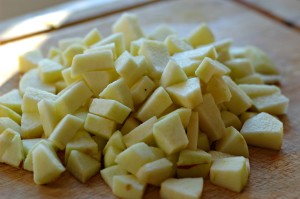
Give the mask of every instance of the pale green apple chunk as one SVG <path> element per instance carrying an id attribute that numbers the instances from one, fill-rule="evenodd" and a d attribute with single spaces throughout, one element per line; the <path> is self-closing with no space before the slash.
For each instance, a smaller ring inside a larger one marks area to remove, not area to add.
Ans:
<path id="1" fill-rule="evenodd" d="M 188 128 L 187 127 L 189 123 L 192 112 L 193 111 L 189 108 L 186 108 L 183 107 L 179 108 L 159 118 L 159 120 L 160 120 L 167 117 L 177 114 L 179 115 L 182 123 L 184 127 L 184 128 Z M 177 107 L 178 106 L 174 107 L 177 108 Z M 171 108 L 173 107 L 168 107 Z"/>
<path id="2" fill-rule="evenodd" d="M 146 164 L 142 166 L 139 170 L 136 175 L 139 181 L 142 182 L 149 184 L 155 185 L 156 186 L 160 186 L 161 183 L 167 179 L 173 176 L 175 172 L 174 173 L 173 163 L 168 160 L 169 159 L 163 158 L 162 158 Z"/>
<path id="3" fill-rule="evenodd" d="M 33 138 L 37 138 L 41 137 L 43 133 L 43 129 L 40 117 L 41 116 L 37 113 L 24 113 L 22 114 L 21 125 L 21 131 L 20 133 L 22 138 L 24 139 Z"/>
<path id="4" fill-rule="evenodd" d="M 47 83 L 53 83 L 57 81 L 62 79 L 61 71 L 62 71 L 64 67 L 60 64 L 52 60 L 48 59 L 42 59 L 38 64 L 39 75 L 42 82 Z"/>
<path id="5" fill-rule="evenodd" d="M 145 101 L 145 100 L 153 91 L 156 87 L 155 83 L 147 76 L 143 76 L 134 84 L 132 86 L 130 89 L 130 90 L 134 104 L 134 105 L 138 105 Z"/>
<path id="6" fill-rule="evenodd" d="M 163 199 L 197 199 L 201 198 L 202 193 L 203 189 L 203 178 L 185 178 L 179 179 L 171 178 L 166 180 L 161 184 L 160 195 Z"/>
<path id="7" fill-rule="evenodd" d="M 117 56 L 118 58 L 125 50 L 125 42 L 124 35 L 121 33 L 116 33 L 104 38 L 98 42 L 97 42 L 91 46 L 93 48 L 99 46 L 101 46 L 109 44 L 114 43 L 115 45 Z"/>
<path id="8" fill-rule="evenodd" d="M 206 133 L 210 141 L 214 141 L 220 139 L 225 133 L 225 126 L 221 118 L 221 115 L 212 95 L 208 93 L 203 96 L 203 103 L 199 105 L 199 106 L 195 108 L 195 111 L 197 111 L 199 115 L 199 127 L 202 132 Z"/>
<path id="9" fill-rule="evenodd" d="M 133 174 L 136 174 L 140 168 L 141 167 L 145 164 L 155 160 L 155 156 L 149 146 L 142 142 L 133 145 L 121 152 L 117 157 L 115 161 L 118 164 L 124 169 Z"/>
<path id="10" fill-rule="evenodd" d="M 65 150 L 65 163 L 67 163 L 67 161 L 71 152 L 71 151 L 76 150 L 86 154 L 90 156 L 95 159 L 100 161 L 101 156 L 101 152 L 98 151 L 98 146 L 96 142 L 92 139 L 88 132 L 84 131 L 78 131 L 73 137 L 67 144 Z"/>
<path id="11" fill-rule="evenodd" d="M 6 150 L 10 145 L 12 141 L 16 134 L 14 133 L 17 133 L 13 130 L 9 128 L 8 128 L 0 134 L 0 147 L 1 145 L 0 152 L 0 162 L 2 162 L 2 156 L 5 152 Z"/>
<path id="12" fill-rule="evenodd" d="M 261 112 L 266 112 L 273 115 L 277 115 L 286 114 L 287 112 L 289 100 L 287 97 L 281 94 L 275 93 L 276 94 L 267 95 L 259 97 L 253 98 L 253 104 L 256 109 Z"/>
<path id="13" fill-rule="evenodd" d="M 160 81 L 160 85 L 164 86 L 162 87 L 167 87 L 172 85 L 175 84 L 186 81 L 188 78 L 187 76 L 181 67 L 173 60 L 169 60 L 169 61 L 164 70 L 161 77 Z"/>
<path id="14" fill-rule="evenodd" d="M 244 124 L 240 132 L 245 139 L 247 143 L 247 144 L 260 147 L 265 148 L 276 150 L 280 150 L 281 148 L 282 143 L 283 139 L 283 126 L 282 122 L 273 116 L 267 113 L 263 112 L 247 120 Z"/>
<path id="15" fill-rule="evenodd" d="M 195 150 L 197 149 L 197 145 L 199 132 L 199 125 L 198 112 L 192 112 L 191 115 L 189 123 L 187 127 L 187 135 L 189 142 L 186 149 Z"/>
<path id="16" fill-rule="evenodd" d="M 0 117 L 0 135 L 5 129 L 10 128 L 14 130 L 19 133 L 21 132 L 21 128 L 16 122 L 11 119 L 7 117 Z"/>
<path id="17" fill-rule="evenodd" d="M 129 173 L 124 169 L 122 168 L 118 165 L 114 165 L 114 166 L 109 167 L 101 170 L 100 173 L 102 178 L 107 185 L 111 188 L 112 188 L 113 178 L 114 176 L 121 175 L 125 175 Z"/>
<path id="18" fill-rule="evenodd" d="M 23 148 L 25 157 L 26 157 L 31 148 L 35 145 L 42 140 L 44 139 L 42 138 L 36 138 L 32 139 L 22 139 Z"/>
<path id="19" fill-rule="evenodd" d="M 221 117 L 226 127 L 228 127 L 233 126 L 235 129 L 240 130 L 242 125 L 241 121 L 240 120 L 236 115 L 231 112 L 227 111 L 222 111 L 221 113 Z"/>
<path id="20" fill-rule="evenodd" d="M 113 166 L 117 164 L 116 161 L 117 156 L 122 152 L 122 150 L 112 145 L 111 145 L 107 147 L 104 153 L 104 167 L 107 168 Z"/>
<path id="21" fill-rule="evenodd" d="M 0 117 L 8 117 L 15 121 L 16 123 L 21 124 L 21 116 L 13 110 L 8 107 L 5 106 L 0 104 Z"/>
<path id="22" fill-rule="evenodd" d="M 147 35 L 148 38 L 152 40 L 163 41 L 170 35 L 177 35 L 176 31 L 171 27 L 165 24 L 162 24 L 160 25 L 153 30 L 149 35 Z"/>
<path id="23" fill-rule="evenodd" d="M 102 39 L 102 35 L 101 34 L 97 28 L 92 29 L 89 33 L 87 33 L 83 39 L 83 43 L 87 46 L 90 46 L 98 42 Z"/>
<path id="24" fill-rule="evenodd" d="M 113 194 L 114 194 L 119 197 L 125 199 L 142 199 L 144 193 L 146 188 L 146 184 L 139 182 L 135 176 L 133 175 L 117 175 L 113 177 L 112 190 Z"/>
<path id="25" fill-rule="evenodd" d="M 168 155 L 170 155 L 178 152 L 185 148 L 188 144 L 188 139 L 185 131 L 179 116 L 177 113 L 176 115 L 170 116 L 163 119 L 154 124 L 153 130 L 153 134 L 156 142 L 159 148 L 160 148 Z"/>
<path id="26" fill-rule="evenodd" d="M 33 166 L 34 182 L 37 184 L 47 184 L 57 179 L 65 170 L 64 166 L 62 164 L 58 158 L 56 154 L 51 148 L 46 145 L 42 144 L 39 144 L 32 152 L 32 162 Z"/>
<path id="27" fill-rule="evenodd" d="M 281 93 L 280 88 L 274 85 L 270 85 L 246 84 L 239 84 L 238 86 L 251 98 L 259 97 L 261 96 L 268 95 L 276 93 Z"/>
<path id="28" fill-rule="evenodd" d="M 211 163 L 211 155 L 208 153 L 202 150 L 184 150 L 180 152 L 178 161 L 177 162 L 177 177 L 181 178 L 192 177 L 206 177 L 208 174 L 210 169 Z"/>
<path id="29" fill-rule="evenodd" d="M 84 183 L 99 172 L 100 168 L 100 162 L 91 157 L 86 154 L 76 150 L 72 150 L 68 158 L 66 169 L 77 179 L 81 182 Z"/>
<path id="30" fill-rule="evenodd" d="M 139 142 L 143 142 L 151 146 L 155 145 L 155 141 L 153 135 L 153 126 L 157 121 L 157 119 L 154 115 L 153 117 L 144 122 L 124 136 L 123 140 L 127 147 Z"/>
<path id="31" fill-rule="evenodd" d="M 65 149 L 66 145 L 72 138 L 75 134 L 81 127 L 83 125 L 83 121 L 77 117 L 76 117 L 72 115 L 68 114 L 59 122 L 49 137 L 49 141 L 50 139 L 55 145 L 57 147 L 62 150 L 63 149 Z"/>
<path id="32" fill-rule="evenodd" d="M 231 69 L 231 73 L 230 74 L 231 78 L 235 79 L 244 77 L 250 75 L 254 74 L 255 71 L 251 61 L 249 59 L 245 58 L 238 58 L 236 59 L 232 59 L 226 62 L 225 61 L 225 65 Z"/>
<path id="33" fill-rule="evenodd" d="M 227 153 L 238 156 L 243 156 L 246 158 L 247 158 L 249 157 L 249 153 L 247 144 L 244 138 L 236 129 L 232 127 L 228 127 L 227 129 L 226 127 L 226 132 L 224 136 L 220 139 L 216 141 L 215 146 L 216 150 L 219 151 L 226 153 Z"/>
<path id="34" fill-rule="evenodd" d="M 124 143 L 122 133 L 119 131 L 115 131 L 109 139 L 106 144 L 103 150 L 104 153 L 106 153 L 106 151 L 108 148 L 108 147 L 112 146 L 120 150 L 121 151 L 125 150 L 126 148 L 125 144 Z"/>
<path id="35" fill-rule="evenodd" d="M 186 41 L 178 37 L 177 35 L 173 34 L 165 38 L 164 43 L 167 45 L 170 55 L 172 55 L 176 53 L 185 51 L 194 49 L 193 48 L 193 47 L 186 42 Z"/>
<path id="36" fill-rule="evenodd" d="M 20 114 L 23 112 L 21 110 L 22 98 L 18 90 L 16 89 L 14 89 L 0 96 L 0 104 L 1 104 L 15 111 Z"/>
<path id="37" fill-rule="evenodd" d="M 24 73 L 32 69 L 37 67 L 39 61 L 43 59 L 43 56 L 41 51 L 39 50 L 32 50 L 27 52 L 23 55 L 19 57 L 19 71 L 22 73 Z"/>
<path id="38" fill-rule="evenodd" d="M 86 47 L 81 44 L 73 44 L 69 46 L 63 51 L 62 56 L 61 54 L 63 64 L 67 67 L 70 67 L 72 65 L 73 59 L 76 55 L 81 54 L 84 52 L 85 48 Z"/>
<path id="39" fill-rule="evenodd" d="M 193 47 L 197 47 L 201 45 L 210 44 L 208 43 L 213 43 L 215 40 L 214 36 L 211 30 L 206 23 L 201 23 L 201 24 L 191 31 L 186 39 Z"/>
<path id="40" fill-rule="evenodd" d="M 197 148 L 200 149 L 204 150 L 205 151 L 209 151 L 210 149 L 210 143 L 208 138 L 206 134 L 201 132 L 199 132 L 197 142 Z"/>
<path id="41" fill-rule="evenodd" d="M 166 89 L 168 93 L 171 97 L 174 102 L 175 103 L 184 107 L 189 108 L 194 108 L 204 101 L 202 99 L 201 87 L 200 82 L 198 78 L 191 78 L 183 82 L 172 85 L 166 88 Z"/>
<path id="42" fill-rule="evenodd" d="M 210 182 L 214 184 L 228 189 L 232 191 L 239 192 L 241 192 L 244 187 L 247 183 L 248 179 L 248 173 L 246 165 L 246 158 L 245 158 L 241 156 L 239 157 L 231 157 L 219 159 L 215 160 L 212 165 L 210 171 Z"/>
<path id="43" fill-rule="evenodd" d="M 125 135 L 128 134 L 128 133 L 140 125 L 140 122 L 133 117 L 131 115 L 130 118 L 129 116 L 123 124 L 120 130 L 124 136 Z"/>

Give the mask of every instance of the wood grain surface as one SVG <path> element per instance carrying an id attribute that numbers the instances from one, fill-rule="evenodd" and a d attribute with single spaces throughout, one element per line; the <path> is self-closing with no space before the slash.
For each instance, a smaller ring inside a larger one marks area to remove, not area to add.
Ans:
<path id="1" fill-rule="evenodd" d="M 299 56 L 300 48 L 300 34 L 297 32 L 271 20 L 231 1 L 221 0 L 187 0 L 185 1 L 165 1 L 135 9 L 131 11 L 139 16 L 142 26 L 147 33 L 151 32 L 159 23 L 165 23 L 170 25 L 182 36 L 186 35 L 190 30 L 201 22 L 206 21 L 212 29 L 218 39 L 230 37 L 234 39 L 234 45 L 245 45 L 250 44 L 258 46 L 267 52 L 277 64 L 282 76 L 282 92 L 290 98 L 290 107 L 287 115 L 280 117 L 284 123 L 285 134 L 282 148 L 280 152 L 258 148 L 250 147 L 250 154 L 251 174 L 248 184 L 242 193 L 235 193 L 213 185 L 206 179 L 204 187 L 203 198 L 300 198 L 300 174 L 299 170 L 300 166 L 300 92 L 300 60 Z M 31 173 L 4 165 L 0 165 L 0 182 L 1 198 L 115 198 L 108 187 L 102 181 L 99 174 L 85 184 L 80 183 L 66 172 L 56 181 L 48 185 L 42 186 L 37 186 L 33 182 Z M 86 23 L 30 38 L 0 46 L 1 64 L 1 79 L 5 79 L 0 85 L 0 91 L 5 92 L 17 85 L 18 78 L 16 60 L 19 53 L 34 48 L 41 48 L 45 54 L 50 45 L 56 45 L 59 39 L 72 36 L 81 36 L 88 32 L 91 28 L 96 27 L 105 35 L 109 34 L 112 23 L 121 15 L 115 14 Z M 158 188 L 148 187 L 144 198 L 159 198 Z"/>

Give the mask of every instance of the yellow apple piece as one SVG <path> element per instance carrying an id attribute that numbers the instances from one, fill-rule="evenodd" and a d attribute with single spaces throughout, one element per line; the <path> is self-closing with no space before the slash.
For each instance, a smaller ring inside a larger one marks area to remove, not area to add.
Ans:
<path id="1" fill-rule="evenodd" d="M 108 148 L 108 147 L 112 146 L 121 151 L 125 150 L 126 148 L 123 138 L 123 137 L 122 133 L 118 130 L 114 132 L 107 142 L 103 150 L 104 153 L 106 153 L 106 151 Z"/>
<path id="2" fill-rule="evenodd" d="M 166 157 L 166 156 L 163 150 L 157 147 L 150 146 L 150 148 L 153 153 L 155 157 L 155 161 L 156 160 Z"/>
<path id="3" fill-rule="evenodd" d="M 132 14 L 126 13 L 125 13 L 112 25 L 112 29 L 113 33 L 122 33 L 124 36 L 125 44 L 127 49 L 129 50 L 130 48 L 131 41 L 133 41 L 142 37 L 144 37 L 144 35 L 143 31 L 140 26 L 137 16 Z"/>
<path id="4" fill-rule="evenodd" d="M 170 106 L 172 105 L 172 101 L 169 95 L 163 87 L 158 87 L 146 101 L 139 109 L 136 113 L 136 118 L 143 122 L 154 116 L 158 117 L 158 116 Z"/>
<path id="5" fill-rule="evenodd" d="M 225 64 L 231 71 L 230 75 L 232 79 L 236 79 L 244 77 L 249 75 L 254 74 L 255 70 L 253 66 L 251 61 L 249 59 L 245 58 L 239 58 L 237 59 L 232 59 L 226 62 L 225 63 Z"/>
<path id="6" fill-rule="evenodd" d="M 165 180 L 161 185 L 160 193 L 160 197 L 164 199 L 197 199 L 201 198 L 202 193 L 203 189 L 203 178 L 185 178 L 179 179 L 172 178 Z"/>
<path id="7" fill-rule="evenodd" d="M 225 82 L 222 77 L 214 76 L 213 76 L 207 84 L 206 90 L 212 95 L 214 99 L 216 104 L 221 104 L 221 103 L 230 101 L 232 95 L 228 86 Z"/>
<path id="8" fill-rule="evenodd" d="M 79 81 L 67 87 L 62 91 L 58 94 L 58 98 L 55 101 L 55 105 L 57 109 L 58 114 L 62 117 L 66 115 L 67 114 L 72 114 L 89 99 L 93 94 L 86 84 L 82 81 Z"/>
<path id="9" fill-rule="evenodd" d="M 20 56 L 19 57 L 19 71 L 22 73 L 24 73 L 32 69 L 37 67 L 39 61 L 43 59 L 43 56 L 41 51 L 39 50 L 31 50 L 33 51 L 29 51 L 24 54 Z"/>
<path id="10" fill-rule="evenodd" d="M 176 35 L 169 35 L 164 41 L 168 48 L 169 54 L 172 55 L 176 53 L 185 51 L 190 50 L 194 49 L 193 48 L 192 46 L 182 39 L 181 39 Z"/>
<path id="11" fill-rule="evenodd" d="M 146 184 L 139 182 L 135 176 L 131 175 L 116 175 L 113 177 L 112 188 L 112 193 L 118 197 L 125 199 L 142 199 L 144 193 L 146 188 Z"/>
<path id="12" fill-rule="evenodd" d="M 106 139 L 109 139 L 116 128 L 116 122 L 106 118 L 89 113 L 87 116 L 87 117 L 84 124 L 84 129 L 95 135 L 100 136 Z"/>
<path id="13" fill-rule="evenodd" d="M 241 192 L 244 187 L 247 183 L 248 179 L 248 171 L 246 165 L 246 158 L 245 158 L 241 156 L 239 157 L 231 157 L 219 159 L 216 159 L 213 163 L 210 170 L 210 181 L 211 183 L 225 188 L 235 192 Z"/>
<path id="14" fill-rule="evenodd" d="M 27 88 L 23 97 L 22 110 L 23 113 L 38 113 L 38 102 L 39 102 L 44 99 L 46 99 L 52 101 L 56 100 L 58 98 L 57 95 L 55 95 L 51 93 L 45 91 L 39 90 L 35 88 Z"/>
<path id="15" fill-rule="evenodd" d="M 69 67 L 72 65 L 73 59 L 75 56 L 76 55 L 81 54 L 85 51 L 86 47 L 80 44 L 75 44 L 71 45 L 64 50 L 62 54 L 62 58 L 63 60 L 64 66 Z"/>
<path id="16" fill-rule="evenodd" d="M 96 160 L 100 160 L 101 156 L 101 152 L 99 151 L 98 150 L 98 146 L 96 142 L 92 138 L 87 131 L 78 131 L 73 137 L 67 144 L 65 150 L 65 162 L 66 164 L 69 157 L 69 156 L 73 150 L 79 151 L 88 155 Z"/>
<path id="17" fill-rule="evenodd" d="M 24 155 L 26 157 L 31 148 L 42 140 L 44 139 L 42 138 L 34 138 L 32 139 L 22 139 L 22 140 Z"/>
<path id="18" fill-rule="evenodd" d="M 16 112 L 8 107 L 5 106 L 0 104 L 0 117 L 8 117 L 15 121 L 16 123 L 21 124 L 21 116 Z"/>
<path id="19" fill-rule="evenodd" d="M 123 135 L 126 135 L 127 134 L 134 129 L 140 125 L 140 122 L 133 117 L 131 116 L 127 118 L 123 124 L 120 130 Z"/>
<path id="20" fill-rule="evenodd" d="M 10 128 L 19 133 L 21 132 L 21 128 L 19 124 L 14 121 L 10 118 L 6 117 L 0 117 L 0 135 L 5 129 Z"/>
<path id="21" fill-rule="evenodd" d="M 5 106 L 11 109 L 20 114 L 23 112 L 21 110 L 22 98 L 18 90 L 19 89 L 12 89 L 12 90 L 0 96 L 0 104 Z"/>
<path id="22" fill-rule="evenodd" d="M 277 115 L 286 114 L 287 112 L 289 101 L 289 99 L 285 96 L 279 93 L 275 93 L 273 94 L 257 97 L 252 99 L 254 107 L 260 112 L 266 112 L 273 115 Z"/>
<path id="23" fill-rule="evenodd" d="M 176 109 L 173 111 L 159 118 L 159 120 L 160 120 L 167 117 L 178 114 L 180 117 L 183 127 L 186 129 L 189 123 L 192 112 L 193 111 L 189 108 L 186 108 L 183 107 Z"/>
<path id="24" fill-rule="evenodd" d="M 157 121 L 157 119 L 154 115 L 153 117 L 144 122 L 134 129 L 124 136 L 123 139 L 126 146 L 128 147 L 134 144 L 141 142 L 143 142 L 151 146 L 155 145 L 155 141 L 153 135 L 153 126 Z"/>
<path id="25" fill-rule="evenodd" d="M 159 41 L 145 40 L 142 44 L 139 51 L 139 55 L 144 55 L 146 59 L 154 68 L 154 69 L 157 73 L 161 75 L 169 60 L 169 53 L 167 48 L 165 44 Z"/>
<path id="26" fill-rule="evenodd" d="M 209 151 L 210 149 L 210 143 L 206 134 L 201 132 L 199 132 L 197 142 L 197 148 L 200 149 L 204 150 L 205 151 Z"/>
<path id="27" fill-rule="evenodd" d="M 37 68 L 36 68 L 29 71 L 22 76 L 19 83 L 19 90 L 21 95 L 23 96 L 27 88 L 31 87 L 36 89 L 41 90 L 52 93 L 56 93 L 56 89 L 54 85 L 48 84 L 42 82 L 39 76 L 39 72 Z"/>
<path id="28" fill-rule="evenodd" d="M 91 48 L 93 48 L 97 46 L 101 46 L 113 43 L 115 44 L 116 52 L 118 58 L 125 50 L 125 42 L 124 35 L 121 33 L 114 33 L 116 34 L 111 34 L 111 35 L 92 45 Z"/>
<path id="29" fill-rule="evenodd" d="M 63 66 L 60 64 L 56 62 L 49 59 L 42 59 L 38 64 L 39 75 L 41 80 L 45 83 L 52 83 L 62 79 L 61 71 L 63 70 Z"/>
<path id="30" fill-rule="evenodd" d="M 214 141 L 219 139 L 224 136 L 225 132 L 225 126 L 222 120 L 220 112 L 211 94 L 208 93 L 203 96 L 203 103 L 196 107 L 195 111 L 197 111 L 199 115 L 199 127 L 201 131 L 205 133 L 208 137 L 210 141 Z"/>
<path id="31" fill-rule="evenodd" d="M 4 132 L 0 134 L 0 142 L 1 146 L 0 157 L 0 162 L 5 163 L 11 166 L 15 167 L 19 167 L 24 158 L 23 144 L 22 143 L 21 139 L 20 134 L 12 129 L 8 128 L 4 131 Z"/>
<path id="32" fill-rule="evenodd" d="M 199 123 L 198 112 L 192 112 L 190 118 L 189 122 L 187 126 L 187 135 L 189 142 L 186 148 L 192 150 L 196 150 L 197 148 L 198 139 L 199 131 Z"/>
<path id="33" fill-rule="evenodd" d="M 211 155 L 208 153 L 202 150 L 182 150 L 179 155 L 179 158 L 177 162 L 177 177 L 181 178 L 194 177 L 205 177 L 209 174 L 211 163 Z"/>
<path id="34" fill-rule="evenodd" d="M 187 108 L 192 108 L 192 109 L 199 105 L 201 102 L 202 104 L 202 98 L 201 87 L 199 79 L 195 77 L 196 78 L 191 78 L 186 81 L 169 86 L 166 89 L 167 91 L 174 103 Z"/>
<path id="35" fill-rule="evenodd" d="M 282 143 L 283 139 L 283 126 L 282 122 L 273 116 L 267 113 L 263 112 L 247 120 L 242 127 L 241 131 L 240 132 L 245 139 L 247 143 L 247 144 L 260 147 L 265 148 L 276 150 L 280 150 L 281 148 Z"/>
<path id="36" fill-rule="evenodd" d="M 107 99 L 100 99 L 94 98 L 90 106 L 89 111 L 89 112 L 112 120 L 118 123 L 122 124 L 125 120 L 131 111 L 131 109 L 130 108 L 115 100 Z"/>
<path id="37" fill-rule="evenodd" d="M 132 111 L 134 108 L 133 101 L 130 89 L 125 82 L 124 79 L 121 78 L 113 82 L 106 86 L 103 90 L 99 95 L 100 98 L 115 100 L 130 108 Z"/>
<path id="38" fill-rule="evenodd" d="M 86 54 L 82 54 L 76 55 L 74 56 L 71 68 L 72 76 L 74 76 L 85 72 L 99 70 L 103 70 L 112 69 L 113 65 L 113 56 L 111 51 L 107 50 L 104 51 L 87 53 Z"/>
<path id="39" fill-rule="evenodd" d="M 57 179 L 65 170 L 64 166 L 62 164 L 54 151 L 50 149 L 50 148 L 46 146 L 48 145 L 40 144 L 32 151 L 32 156 L 33 172 L 34 182 L 37 184 L 47 184 Z"/>
<path id="40" fill-rule="evenodd" d="M 256 73 L 252 74 L 238 79 L 235 79 L 235 82 L 238 84 L 264 84 L 264 81 L 260 74 Z"/>
<path id="41" fill-rule="evenodd" d="M 164 87 L 167 87 L 178 83 L 187 81 L 188 79 L 188 78 L 184 71 L 175 61 L 171 60 L 170 59 L 163 71 L 160 81 L 160 85 Z"/>
<path id="42" fill-rule="evenodd" d="M 70 85 L 75 82 L 79 81 L 83 79 L 81 75 L 72 76 L 71 71 L 71 67 L 67 68 L 66 68 L 62 70 L 62 75 L 63 79 L 66 83 L 66 85 Z"/>
<path id="43" fill-rule="evenodd" d="M 195 73 L 200 79 L 206 83 L 208 83 L 213 76 L 221 76 L 230 73 L 230 69 L 221 63 L 208 57 L 205 57 L 201 63 L 196 70 Z"/>
<path id="44" fill-rule="evenodd" d="M 138 105 L 144 102 L 144 101 L 153 91 L 156 87 L 155 83 L 147 76 L 142 76 L 130 89 L 130 90 L 134 104 L 134 105 Z"/>
<path id="45" fill-rule="evenodd" d="M 225 127 L 229 127 L 231 126 L 238 130 L 240 130 L 242 125 L 242 124 L 239 118 L 234 114 L 228 111 L 221 111 L 221 116 L 223 121 L 225 125 Z"/>
<path id="46" fill-rule="evenodd" d="M 244 112 L 239 116 L 241 123 L 242 121 L 242 125 L 243 124 L 249 119 L 257 115 L 259 113 L 255 112 Z"/>
<path id="47" fill-rule="evenodd" d="M 167 179 L 173 176 L 174 172 L 173 165 L 174 164 L 167 159 L 166 158 L 162 158 L 146 164 L 141 167 L 136 175 L 139 181 L 144 183 L 151 184 L 156 186 L 160 186 L 161 183 Z"/>
<path id="48" fill-rule="evenodd" d="M 124 169 L 122 168 L 118 165 L 116 165 L 109 167 L 105 168 L 100 171 L 101 176 L 105 183 L 112 189 L 113 177 L 116 176 L 121 175 L 125 175 L 129 173 Z"/>
<path id="49" fill-rule="evenodd" d="M 58 41 L 58 45 L 60 50 L 64 51 L 65 50 L 70 46 L 76 44 L 83 45 L 83 41 L 82 38 L 78 37 L 70 37 L 68 38 L 64 38 Z"/>
<path id="50" fill-rule="evenodd" d="M 94 44 L 98 42 L 102 39 L 102 35 L 101 34 L 97 28 L 94 28 L 86 34 L 83 39 L 83 41 L 84 45 L 88 46 L 92 46 Z"/>
<path id="51" fill-rule="evenodd" d="M 185 148 L 188 144 L 188 139 L 185 131 L 179 116 L 178 114 L 164 118 L 155 123 L 153 129 L 153 134 L 156 142 L 159 148 L 160 148 L 168 155 L 170 155 L 178 152 Z"/>
<path id="52" fill-rule="evenodd" d="M 141 46 L 145 39 L 146 40 L 145 38 L 139 38 L 139 39 L 132 41 L 130 45 L 130 50 L 129 52 L 134 56 L 138 56 L 138 52 Z"/>
<path id="53" fill-rule="evenodd" d="M 49 141 L 50 139 L 55 145 L 57 147 L 62 150 L 63 149 L 65 149 L 66 145 L 72 138 L 75 134 L 81 127 L 83 125 L 83 121 L 77 117 L 73 116 L 74 115 L 67 114 L 57 125 L 49 137 Z"/>
<path id="54" fill-rule="evenodd" d="M 233 82 L 231 78 L 227 76 L 223 76 L 223 79 L 226 83 L 230 90 L 232 96 L 229 102 L 225 102 L 225 106 L 227 107 L 229 111 L 237 115 L 238 115 L 244 112 L 252 106 L 252 101 L 245 92 L 236 85 L 237 84 Z"/>
<path id="55" fill-rule="evenodd" d="M 21 130 L 20 134 L 23 139 L 33 138 L 37 138 L 41 137 L 44 131 L 43 132 L 43 127 L 41 121 L 39 113 L 24 113 L 22 114 L 21 125 Z"/>
<path id="56" fill-rule="evenodd" d="M 148 38 L 152 40 L 163 41 L 169 36 L 172 35 L 176 35 L 177 33 L 172 29 L 173 28 L 165 24 L 162 24 L 160 25 L 154 29 L 154 31 L 149 34 L 148 37 Z"/>
<path id="57" fill-rule="evenodd" d="M 84 53 L 97 52 L 104 51 L 108 50 L 112 52 L 113 58 L 115 60 L 117 58 L 116 49 L 115 43 L 108 43 L 110 44 L 101 45 L 89 48 L 90 49 L 85 49 Z"/>
<path id="58" fill-rule="evenodd" d="M 281 93 L 280 88 L 274 85 L 265 85 L 247 84 L 239 84 L 241 85 L 237 85 L 251 98 L 259 97 L 261 96 L 270 95 L 276 93 Z"/>
<path id="59" fill-rule="evenodd" d="M 214 36 L 212 32 L 209 27 L 208 27 L 206 23 L 201 23 L 201 24 L 190 32 L 187 38 L 187 41 L 194 47 L 199 47 L 197 46 L 208 44 L 214 42 L 215 40 Z"/>
<path id="60" fill-rule="evenodd" d="M 150 147 L 146 144 L 142 142 L 141 143 L 137 143 L 129 147 L 123 151 L 116 157 L 115 162 L 119 165 L 124 169 L 133 174 L 136 174 L 141 167 L 145 164 L 151 162 L 155 160 L 155 156 L 152 151 Z"/>
<path id="61" fill-rule="evenodd" d="M 220 139 L 216 141 L 215 145 L 215 149 L 222 152 L 231 154 L 237 156 L 243 156 L 246 158 L 250 157 L 249 156 L 249 153 L 247 144 L 244 138 L 236 129 L 232 127 L 228 127 L 227 129 L 226 127 L 226 132 L 224 136 Z"/>
<path id="62" fill-rule="evenodd" d="M 76 150 L 72 150 L 69 156 L 68 161 L 66 168 L 73 176 L 81 182 L 83 183 L 87 182 L 90 178 L 98 173 L 100 169 L 100 162 L 87 155 L 86 154 Z"/>
<path id="63" fill-rule="evenodd" d="M 116 160 L 117 156 L 123 151 L 118 148 L 112 145 L 107 147 L 105 152 L 104 153 L 104 167 L 107 168 L 108 168 L 117 164 L 115 160 Z"/>

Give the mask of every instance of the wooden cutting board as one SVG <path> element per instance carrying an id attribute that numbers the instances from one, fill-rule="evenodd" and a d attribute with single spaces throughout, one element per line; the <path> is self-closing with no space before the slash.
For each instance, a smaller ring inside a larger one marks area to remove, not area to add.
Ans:
<path id="1" fill-rule="evenodd" d="M 288 115 L 280 117 L 284 123 L 285 132 L 283 145 L 281 151 L 266 150 L 259 148 L 250 147 L 250 154 L 251 174 L 248 184 L 242 193 L 235 193 L 213 185 L 207 180 L 205 181 L 203 198 L 300 198 L 300 136 L 300 79 L 300 33 L 295 31 L 264 17 L 259 14 L 229 0 L 207 0 L 195 1 L 188 0 L 184 1 L 162 1 L 129 11 L 137 14 L 146 33 L 151 32 L 158 24 L 163 23 L 170 25 L 182 36 L 186 35 L 190 30 L 201 22 L 206 21 L 212 29 L 218 39 L 230 37 L 234 39 L 234 45 L 255 45 L 266 51 L 274 60 L 282 74 L 282 92 L 290 98 L 290 105 Z M 48 185 L 38 186 L 33 183 L 32 173 L 0 164 L 0 182 L 1 198 L 115 198 L 98 174 L 85 184 L 81 184 L 66 172 L 56 181 Z M 5 92 L 12 88 L 17 86 L 18 76 L 16 72 L 16 62 L 18 54 L 33 48 L 40 48 L 45 52 L 52 45 L 56 45 L 58 40 L 65 37 L 81 36 L 88 32 L 91 28 L 96 27 L 105 35 L 109 34 L 113 22 L 121 15 L 114 14 L 109 16 L 71 27 L 10 43 L 0 46 L 1 69 L 0 78 L 1 82 L 0 92 Z M 159 198 L 158 188 L 150 187 L 146 191 L 145 198 Z"/>

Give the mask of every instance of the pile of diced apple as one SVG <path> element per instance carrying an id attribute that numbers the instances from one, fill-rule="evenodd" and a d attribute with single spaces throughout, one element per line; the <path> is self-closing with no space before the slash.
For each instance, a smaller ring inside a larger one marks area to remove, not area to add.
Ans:
<path id="1" fill-rule="evenodd" d="M 97 29 L 93 29 L 86 36 L 63 39 L 58 42 L 58 47 L 52 47 L 45 58 L 39 50 L 28 52 L 20 57 L 20 70 L 23 74 L 19 83 L 20 87 L 0 96 L 0 162 L 32 172 L 35 184 L 46 184 L 55 180 L 66 170 L 82 183 L 99 173 L 115 195 L 122 198 L 142 198 L 148 184 L 160 187 L 161 198 L 201 198 L 204 179 L 208 178 L 212 183 L 236 192 L 241 192 L 247 183 L 250 172 L 248 145 L 277 150 L 281 149 L 283 137 L 283 124 L 274 115 L 286 114 L 289 100 L 281 92 L 279 87 L 272 85 L 279 82 L 278 71 L 268 56 L 257 47 L 231 47 L 232 39 L 227 39 L 216 41 L 209 27 L 203 22 L 185 37 L 178 36 L 176 32 L 167 26 L 160 26 L 150 34 L 144 34 L 135 15 L 123 14 L 112 27 L 112 34 L 104 39 Z M 64 157 L 57 156 L 57 151 L 64 152 Z"/>

